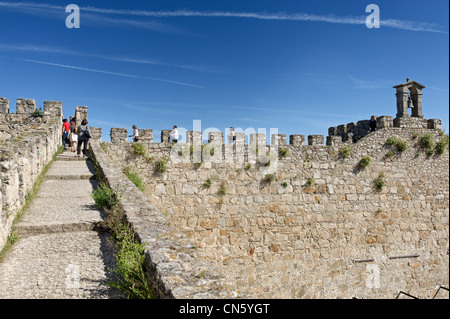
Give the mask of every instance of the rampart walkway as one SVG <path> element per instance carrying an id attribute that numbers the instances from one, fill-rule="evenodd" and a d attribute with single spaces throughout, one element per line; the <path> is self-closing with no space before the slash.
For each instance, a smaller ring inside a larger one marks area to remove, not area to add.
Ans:
<path id="1" fill-rule="evenodd" d="M 114 298 L 116 294 L 106 285 L 110 275 L 109 269 L 114 266 L 113 248 L 108 239 L 108 234 L 96 231 L 98 224 L 104 218 L 104 213 L 97 209 L 91 195 L 97 184 L 92 163 L 81 158 L 77 158 L 69 151 L 58 156 L 49 169 L 37 195 L 26 212 L 21 222 L 16 225 L 20 238 L 13 246 L 0 266 L 0 298 L 12 298 L 16 299 L 29 298 L 84 298 L 88 299 L 103 298 Z"/>

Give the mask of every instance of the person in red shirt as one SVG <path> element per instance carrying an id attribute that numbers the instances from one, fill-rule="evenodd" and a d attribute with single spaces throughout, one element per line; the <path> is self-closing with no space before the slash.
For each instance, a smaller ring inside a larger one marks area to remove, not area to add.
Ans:
<path id="1" fill-rule="evenodd" d="M 63 123 L 62 128 L 63 129 L 62 134 L 62 141 L 64 149 L 65 149 L 66 141 L 67 136 L 68 138 L 70 124 L 67 119 L 63 119 Z"/>

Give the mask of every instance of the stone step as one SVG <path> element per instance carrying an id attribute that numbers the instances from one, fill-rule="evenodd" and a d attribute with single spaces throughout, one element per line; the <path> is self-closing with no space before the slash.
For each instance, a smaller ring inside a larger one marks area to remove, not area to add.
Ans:
<path id="1" fill-rule="evenodd" d="M 101 232 L 106 230 L 103 226 L 103 220 L 80 221 L 71 223 L 58 222 L 42 223 L 30 223 L 22 222 L 17 224 L 15 228 L 18 232 L 18 235 L 22 238 L 44 234 L 75 232 L 94 231 Z"/>
<path id="2" fill-rule="evenodd" d="M 86 157 L 81 157 L 83 156 L 78 157 L 74 156 L 67 156 L 64 154 L 59 154 L 61 155 L 57 155 L 56 158 L 57 161 L 90 161 L 90 158 Z"/>
<path id="3" fill-rule="evenodd" d="M 50 180 L 74 180 L 81 179 L 79 180 L 91 179 L 95 179 L 96 175 L 96 172 L 92 162 L 84 160 L 85 161 L 72 161 L 64 160 L 60 161 L 56 160 L 58 161 L 53 162 L 51 166 L 45 175 L 45 179 Z"/>
<path id="4" fill-rule="evenodd" d="M 77 155 L 76 152 L 75 152 L 66 151 L 61 154 L 57 154 L 56 159 L 59 161 L 89 161 L 91 160 L 87 157 L 83 157 L 82 153 L 81 155 L 80 153 L 80 157 L 75 156 Z"/>
<path id="5" fill-rule="evenodd" d="M 47 179 L 42 182 L 39 191 L 37 195 L 37 198 L 92 198 L 92 193 L 98 186 L 98 181 L 94 179 L 74 180 L 65 180 Z M 77 199 L 80 201 L 81 203 L 81 199 Z"/>
<path id="6" fill-rule="evenodd" d="M 106 215 L 104 211 L 97 208 L 93 199 L 85 194 L 81 193 L 79 197 L 70 196 L 66 197 L 51 197 L 47 196 L 35 198 L 30 205 L 20 222 L 16 224 L 15 228 L 19 231 L 19 235 L 24 236 L 30 236 L 45 233 L 84 231 L 90 230 L 95 231 L 102 230 L 101 225 Z M 41 195 L 50 193 L 52 188 L 46 185 Z M 80 185 L 85 189 L 88 185 Z"/>

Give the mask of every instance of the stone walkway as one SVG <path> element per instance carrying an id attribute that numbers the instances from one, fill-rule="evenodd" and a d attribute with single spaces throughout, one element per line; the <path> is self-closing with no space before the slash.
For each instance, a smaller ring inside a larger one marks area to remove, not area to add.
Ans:
<path id="1" fill-rule="evenodd" d="M 114 267 L 115 261 L 113 256 L 114 250 L 110 243 L 108 234 L 97 230 L 99 223 L 104 219 L 104 212 L 97 209 L 91 195 L 97 184 L 94 167 L 91 162 L 81 158 L 76 158 L 72 152 L 67 151 L 57 157 L 48 171 L 37 195 L 26 212 L 21 222 L 15 225 L 19 232 L 19 238 L 0 265 L 0 298 L 29 299 L 50 298 L 54 299 L 71 298 L 93 299 L 102 298 L 118 298 L 118 293 L 106 285 L 111 276 L 110 269 Z"/>

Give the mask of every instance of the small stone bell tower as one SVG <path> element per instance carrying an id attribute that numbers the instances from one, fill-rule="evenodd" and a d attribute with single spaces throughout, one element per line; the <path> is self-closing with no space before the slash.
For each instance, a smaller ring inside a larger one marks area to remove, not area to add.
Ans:
<path id="1" fill-rule="evenodd" d="M 397 105 L 397 118 L 409 117 L 408 108 L 412 108 L 411 117 L 423 118 L 422 107 L 422 91 L 425 87 L 425 86 L 415 81 L 412 81 L 408 78 L 405 83 L 393 87 L 396 89 Z"/>

